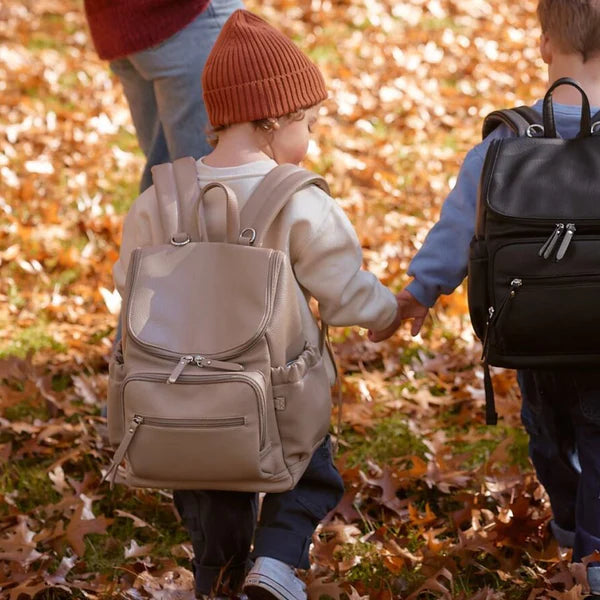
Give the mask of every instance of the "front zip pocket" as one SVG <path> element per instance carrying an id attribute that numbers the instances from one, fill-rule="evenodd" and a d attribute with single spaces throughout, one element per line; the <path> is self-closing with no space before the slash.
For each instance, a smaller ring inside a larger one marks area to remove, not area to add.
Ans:
<path id="1" fill-rule="evenodd" d="M 174 384 L 167 384 L 167 376 L 159 373 L 136 374 L 126 378 L 122 390 L 122 404 L 124 420 L 133 430 L 120 454 L 126 457 L 130 471 L 137 478 L 156 481 L 178 482 L 242 480 L 260 477 L 260 456 L 266 445 L 266 393 L 264 377 L 258 372 L 226 374 L 181 375 Z"/>
<path id="2" fill-rule="evenodd" d="M 146 417 L 138 415 L 141 420 L 139 424 L 143 424 L 162 427 L 160 426 L 179 428 L 214 428 L 244 426 L 247 423 L 245 417 L 214 418 L 192 419 L 182 419 L 164 418 Z"/>
<path id="3" fill-rule="evenodd" d="M 571 276 L 512 278 L 507 287 L 507 293 L 497 309 L 493 309 L 488 326 L 488 339 L 484 348 L 484 355 L 489 344 L 494 345 L 500 353 L 514 355 L 538 355 L 542 356 L 561 355 L 598 354 L 598 337 L 600 333 L 600 320 L 597 316 L 597 308 L 600 302 L 600 275 L 579 274 Z M 521 282 L 515 288 L 515 282 Z"/>

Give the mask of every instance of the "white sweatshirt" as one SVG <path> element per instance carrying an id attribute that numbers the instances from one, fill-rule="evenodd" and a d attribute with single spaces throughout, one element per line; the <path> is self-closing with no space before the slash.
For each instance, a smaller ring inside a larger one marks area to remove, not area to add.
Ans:
<path id="1" fill-rule="evenodd" d="M 318 326 L 309 306 L 311 296 L 317 300 L 321 317 L 328 324 L 334 326 L 359 326 L 376 330 L 384 329 L 393 321 L 397 309 L 396 296 L 371 273 L 362 269 L 362 251 L 356 234 L 347 216 L 331 197 L 315 186 L 309 186 L 292 197 L 276 219 L 265 237 L 264 246 L 284 251 L 290 259 L 298 284 L 298 292 L 307 341 L 317 346 L 319 337 Z M 122 297 L 131 253 L 136 247 L 166 243 L 172 234 L 175 220 L 174 209 L 159 206 L 153 185 L 136 199 L 125 219 L 119 260 L 114 264 L 113 275 L 116 286 Z M 277 165 L 273 160 L 258 161 L 234 167 L 220 168 L 207 166 L 200 159 L 197 163 L 201 185 L 217 180 L 226 184 L 236 193 L 240 211 L 255 188 L 266 174 Z M 224 202 L 208 202 L 205 211 L 208 234 L 212 241 L 224 240 L 225 222 Z"/>

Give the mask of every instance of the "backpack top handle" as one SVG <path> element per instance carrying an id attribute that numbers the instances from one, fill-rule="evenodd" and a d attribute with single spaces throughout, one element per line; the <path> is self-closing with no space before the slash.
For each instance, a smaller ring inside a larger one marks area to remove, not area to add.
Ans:
<path id="1" fill-rule="evenodd" d="M 223 191 L 225 195 L 226 205 L 226 242 L 237 245 L 240 231 L 240 218 L 237 198 L 234 191 L 226 185 L 217 181 L 209 183 L 203 187 L 200 194 L 195 203 L 194 210 L 194 215 L 197 226 L 200 233 L 200 241 L 210 242 L 210 240 L 206 231 L 206 227 L 204 213 L 204 203 L 207 193 L 214 189 L 219 189 Z"/>
<path id="2" fill-rule="evenodd" d="M 592 135 L 591 125 L 590 108 L 589 100 L 585 92 L 578 82 L 566 76 L 555 81 L 550 87 L 546 93 L 543 102 L 543 113 L 544 137 L 549 138 L 554 138 L 558 137 L 556 127 L 554 111 L 552 100 L 552 95 L 555 89 L 562 85 L 569 85 L 576 88 L 581 94 L 582 98 L 582 105 L 580 125 L 580 129 L 577 138 L 586 137 Z"/>

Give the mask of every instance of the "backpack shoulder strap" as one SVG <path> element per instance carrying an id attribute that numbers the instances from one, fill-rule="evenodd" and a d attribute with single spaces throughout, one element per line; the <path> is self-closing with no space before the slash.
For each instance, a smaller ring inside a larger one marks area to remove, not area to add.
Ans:
<path id="1" fill-rule="evenodd" d="M 294 193 L 310 185 L 316 185 L 326 193 L 330 194 L 328 185 L 322 177 L 310 171 L 291 164 L 283 164 L 272 169 L 263 179 L 249 198 L 241 212 L 241 220 L 242 234 L 250 229 L 254 229 L 254 246 L 261 246 L 265 235 L 277 216 Z"/>
<path id="2" fill-rule="evenodd" d="M 151 170 L 161 218 L 163 223 L 172 223 L 172 210 L 171 205 L 175 200 L 176 218 L 176 230 L 171 232 L 171 240 L 181 242 L 187 239 L 194 241 L 200 240 L 205 233 L 205 225 L 202 218 L 200 225 L 195 210 L 201 190 L 198 182 L 195 158 L 189 156 L 178 159 L 172 163 L 165 163 L 153 166 Z"/>
<path id="3" fill-rule="evenodd" d="M 507 126 L 519 137 L 526 135 L 529 126 L 534 125 L 543 126 L 542 116 L 536 111 L 528 106 L 520 106 L 510 109 L 506 109 L 494 111 L 486 116 L 483 124 L 482 133 L 482 139 L 485 139 L 495 129 L 502 124 Z"/>
<path id="4" fill-rule="evenodd" d="M 294 193 L 310 185 L 316 185 L 327 194 L 330 194 L 329 186 L 324 178 L 312 172 L 292 164 L 283 164 L 272 169 L 263 179 L 249 198 L 241 212 L 240 218 L 242 225 L 241 235 L 250 228 L 255 231 L 254 245 L 260 247 L 263 242 L 264 236 L 277 216 Z M 341 432 L 342 408 L 341 383 L 338 368 L 334 353 L 328 338 L 328 324 L 322 320 L 320 325 L 319 348 L 322 355 L 327 351 L 334 367 L 338 394 L 336 401 L 338 410 L 337 439 L 339 441 Z"/>

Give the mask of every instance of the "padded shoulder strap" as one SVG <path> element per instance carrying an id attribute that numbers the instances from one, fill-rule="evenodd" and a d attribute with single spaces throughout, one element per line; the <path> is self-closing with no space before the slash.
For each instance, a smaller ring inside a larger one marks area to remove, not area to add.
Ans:
<path id="1" fill-rule="evenodd" d="M 153 181 L 157 198 L 157 202 L 160 214 L 161 223 L 170 223 L 172 220 L 170 213 L 173 200 L 175 199 L 177 231 L 171 232 L 173 236 L 182 231 L 182 221 L 177 188 L 173 171 L 173 163 L 164 163 L 153 166 L 151 169 Z"/>
<path id="2" fill-rule="evenodd" d="M 245 229 L 252 228 L 256 233 L 254 245 L 261 246 L 264 240 L 264 236 L 277 216 L 294 193 L 310 185 L 316 185 L 326 193 L 330 194 L 328 185 L 322 177 L 310 171 L 291 164 L 283 164 L 272 169 L 262 180 L 248 200 L 241 212 L 241 223 L 242 233 Z"/>
<path id="3" fill-rule="evenodd" d="M 178 197 L 178 212 L 182 220 L 179 225 L 179 232 L 185 231 L 190 237 L 192 241 L 198 241 L 207 238 L 204 220 L 204 213 L 199 217 L 197 207 L 201 192 L 201 190 L 198 180 L 198 175 L 195 158 L 188 156 L 177 159 L 173 163 L 173 169 Z"/>
<path id="4" fill-rule="evenodd" d="M 200 187 L 198 182 L 196 164 L 193 157 L 183 157 L 171 163 L 165 163 L 153 166 L 151 170 L 162 221 L 164 223 L 172 223 L 172 217 L 169 213 L 172 209 L 173 200 L 175 202 L 177 230 L 171 232 L 171 239 L 181 241 L 187 238 L 194 241 L 201 239 L 198 223 L 198 219 L 194 212 L 200 192 Z"/>
<path id="5" fill-rule="evenodd" d="M 487 116 L 484 121 L 482 131 L 482 139 L 484 139 L 501 124 L 508 126 L 518 137 L 525 136 L 530 125 L 543 125 L 542 116 L 529 106 L 520 106 L 510 109 L 506 109 L 494 111 Z"/>

